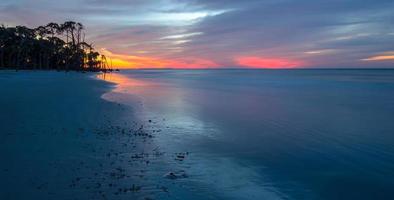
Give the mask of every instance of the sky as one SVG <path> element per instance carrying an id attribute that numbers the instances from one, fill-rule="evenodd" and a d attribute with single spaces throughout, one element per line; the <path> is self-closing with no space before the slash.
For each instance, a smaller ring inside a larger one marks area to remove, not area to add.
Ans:
<path id="1" fill-rule="evenodd" d="M 65 1 L 43 0 L 0 0 L 0 23 L 8 26 L 23 25 L 34 27 L 52 22 L 60 23 L 69 20 L 81 22 L 86 26 L 87 39 L 93 43 L 94 47 L 111 59 L 114 67 L 123 68 L 291 68 L 394 68 L 394 0 L 388 0 L 190 0 L 69 0 Z"/>

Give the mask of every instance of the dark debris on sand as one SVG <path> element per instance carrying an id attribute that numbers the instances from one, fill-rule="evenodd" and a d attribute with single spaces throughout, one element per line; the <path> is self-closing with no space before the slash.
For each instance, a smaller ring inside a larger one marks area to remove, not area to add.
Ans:
<path id="1" fill-rule="evenodd" d="M 90 193 L 93 199 L 111 199 L 121 195 L 130 195 L 135 198 L 136 193 L 146 197 L 143 199 L 151 199 L 157 193 L 170 194 L 170 189 L 159 182 L 153 180 L 148 182 L 146 174 L 155 170 L 149 167 L 166 154 L 161 151 L 159 147 L 152 145 L 155 134 L 161 133 L 161 129 L 148 130 L 142 125 L 135 123 L 125 123 L 116 125 L 107 120 L 107 124 L 94 130 L 87 130 L 81 127 L 78 131 L 85 134 L 92 133 L 97 140 L 102 141 L 105 145 L 89 146 L 91 153 L 97 158 L 95 162 L 80 161 L 76 163 L 74 171 L 77 176 L 71 179 L 69 186 L 70 190 L 85 190 L 85 193 Z M 175 170 L 167 173 L 163 172 L 157 179 L 170 180 L 174 180 L 187 178 L 188 176 L 184 170 Z M 182 162 L 189 156 L 189 152 L 174 153 L 176 162 Z M 151 119 L 147 123 L 154 123 Z"/>

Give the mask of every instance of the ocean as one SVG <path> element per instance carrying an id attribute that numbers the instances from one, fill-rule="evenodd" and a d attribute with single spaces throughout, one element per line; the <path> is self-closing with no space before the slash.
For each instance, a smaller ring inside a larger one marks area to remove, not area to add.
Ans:
<path id="1" fill-rule="evenodd" d="M 170 187 L 171 195 L 169 199 L 238 199 L 390 199 L 394 193 L 394 70 L 129 70 L 125 70 L 117 74 L 109 75 L 108 79 L 119 84 L 113 91 L 103 96 L 106 99 L 128 105 L 135 108 L 136 116 L 142 121 L 152 121 L 149 126 L 160 131 L 155 140 L 156 145 L 171 155 L 180 152 L 189 152 L 188 156 L 182 161 L 172 160 L 170 155 L 165 165 L 184 171 L 188 176 Z"/>

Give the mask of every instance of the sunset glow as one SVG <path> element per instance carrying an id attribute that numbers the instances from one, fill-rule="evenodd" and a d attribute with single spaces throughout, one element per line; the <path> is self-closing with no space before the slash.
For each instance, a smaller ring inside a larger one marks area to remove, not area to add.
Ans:
<path id="1" fill-rule="evenodd" d="M 143 68 L 189 68 L 197 69 L 202 68 L 200 69 L 219 67 L 219 65 L 212 61 L 204 59 L 197 58 L 183 59 L 173 60 L 153 57 L 139 56 L 121 54 L 117 54 L 110 51 L 106 49 L 101 49 L 101 53 L 108 55 L 109 58 L 111 58 L 113 67 L 118 68 L 138 69 Z"/>
<path id="2" fill-rule="evenodd" d="M 285 68 L 292 68 L 299 67 L 303 65 L 302 62 L 278 58 L 273 58 L 253 57 L 241 57 L 236 59 L 237 63 L 241 66 L 249 67 L 254 68 L 266 68 L 270 69 Z"/>
<path id="3" fill-rule="evenodd" d="M 276 1 L 253 0 L 247 1 L 232 0 L 220 1 L 205 0 L 189 1 L 184 0 L 136 1 L 115 0 L 111 1 L 95 0 L 71 0 L 72 3 L 43 0 L 39 4 L 33 1 L 2 0 L 0 4 L 0 20 L 5 26 L 22 25 L 34 27 L 50 22 L 60 22 L 69 20 L 78 21 L 86 26 L 86 41 L 93 41 L 95 49 L 106 49 L 101 51 L 116 68 L 189 68 L 193 69 L 210 68 L 305 68 L 393 68 L 394 52 L 393 54 L 394 32 L 392 19 L 394 15 L 392 11 L 393 1 L 385 0 L 379 3 L 352 0 L 335 5 L 323 4 L 319 1 L 292 1 L 288 0 Z M 285 13 L 289 13 L 297 13 L 297 17 Z M 73 5 L 79 5 L 77 10 Z"/>

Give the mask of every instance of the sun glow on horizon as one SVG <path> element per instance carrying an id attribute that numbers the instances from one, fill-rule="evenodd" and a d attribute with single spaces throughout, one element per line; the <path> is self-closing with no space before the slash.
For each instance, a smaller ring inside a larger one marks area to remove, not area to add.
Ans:
<path id="1" fill-rule="evenodd" d="M 109 57 L 111 61 L 114 68 L 130 69 L 151 68 L 158 68 L 156 69 L 165 68 L 190 68 L 195 69 L 210 68 L 219 67 L 219 65 L 213 61 L 207 59 L 197 58 L 189 58 L 173 60 L 171 59 L 153 57 L 145 56 L 140 56 L 121 54 L 114 53 L 104 48 L 99 51 Z"/>
<path id="2" fill-rule="evenodd" d="M 280 58 L 268 58 L 260 57 L 246 56 L 244 57 L 240 57 L 236 58 L 236 62 L 241 66 L 253 68 L 260 68 L 275 69 L 290 68 L 294 68 L 306 65 L 303 62 Z"/>
<path id="3" fill-rule="evenodd" d="M 115 68 L 126 69 L 144 69 L 148 68 L 157 69 L 164 69 L 168 68 L 181 69 L 200 69 L 217 68 L 224 67 L 213 61 L 208 59 L 200 58 L 193 58 L 187 57 L 180 59 L 172 59 L 156 57 L 146 56 L 133 55 L 121 54 L 115 53 L 107 49 L 103 48 L 99 51 L 108 57 L 111 65 Z M 248 68 L 277 69 L 295 68 L 305 66 L 305 62 L 301 61 L 287 59 L 281 58 L 270 58 L 247 56 L 239 57 L 234 59 L 236 65 L 240 67 Z"/>

